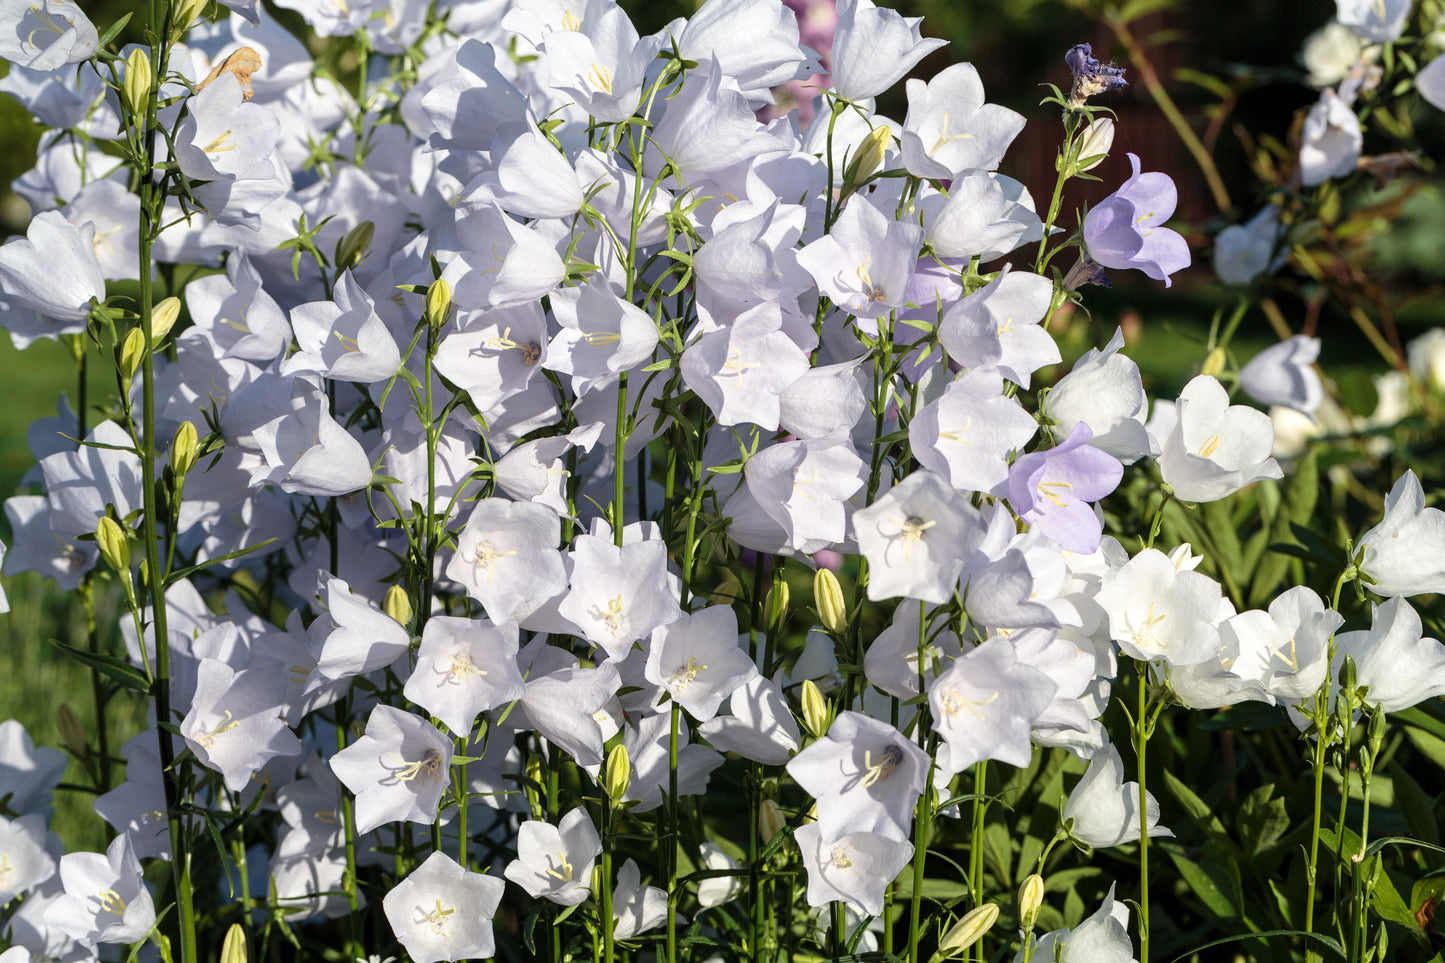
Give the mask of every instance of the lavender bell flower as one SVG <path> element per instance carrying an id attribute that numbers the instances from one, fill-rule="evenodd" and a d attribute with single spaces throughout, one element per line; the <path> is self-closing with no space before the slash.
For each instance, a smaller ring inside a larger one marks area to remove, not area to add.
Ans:
<path id="1" fill-rule="evenodd" d="M 1074 79 L 1068 102 L 1070 107 L 1081 107 L 1089 97 L 1125 87 L 1127 83 L 1123 76 L 1124 68 L 1102 63 L 1093 57 L 1091 44 L 1077 44 L 1067 52 L 1064 59 L 1070 69 Z"/>
<path id="2" fill-rule="evenodd" d="M 1090 256 L 1105 268 L 1141 270 L 1150 277 L 1170 285 L 1169 275 L 1190 266 L 1191 259 L 1187 243 L 1177 232 L 1161 226 L 1174 212 L 1177 202 L 1177 191 L 1172 179 L 1161 171 L 1142 174 L 1138 155 L 1128 153 L 1133 173 L 1116 191 L 1086 214 L 1083 227 L 1084 241 Z"/>
<path id="3" fill-rule="evenodd" d="M 1080 421 L 1064 442 L 1052 449 L 1019 456 L 1010 468 L 1008 500 L 1014 509 L 1033 529 L 1050 538 L 1069 551 L 1086 554 L 1097 550 L 1102 534 L 1102 526 L 1090 503 L 1104 497 L 1115 489 L 1122 477 L 1123 466 L 1114 456 L 1086 444 L 1094 437 L 1090 426 Z"/>

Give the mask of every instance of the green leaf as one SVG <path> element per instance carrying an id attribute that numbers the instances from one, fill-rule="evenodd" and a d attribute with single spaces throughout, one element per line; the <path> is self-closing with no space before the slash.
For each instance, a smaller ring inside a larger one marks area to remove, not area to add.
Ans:
<path id="1" fill-rule="evenodd" d="M 1221 920 L 1236 920 L 1240 915 L 1236 895 L 1240 889 L 1237 880 L 1227 867 L 1212 862 L 1201 864 L 1184 857 L 1182 846 L 1160 844 L 1182 876 L 1187 885 L 1211 913 Z"/>
<path id="2" fill-rule="evenodd" d="M 1284 798 L 1273 798 L 1274 786 L 1270 784 L 1259 787 L 1251 793 L 1240 807 L 1238 821 L 1241 843 L 1246 854 L 1257 855 L 1274 847 L 1288 830 L 1290 820 Z"/>
<path id="3" fill-rule="evenodd" d="M 1403 815 L 1411 833 L 1428 843 L 1439 845 L 1441 841 L 1439 837 L 1438 825 L 1434 813 L 1434 801 L 1397 761 L 1392 761 L 1386 769 L 1394 781 L 1396 805 Z"/>
<path id="4" fill-rule="evenodd" d="M 1260 940 L 1276 937 L 1300 937 L 1317 942 L 1330 950 L 1341 959 L 1345 959 L 1345 953 L 1339 942 L 1332 938 L 1316 933 L 1297 930 L 1270 930 L 1227 937 L 1192 948 L 1169 962 L 1176 963 L 1192 958 L 1200 958 L 1201 951 L 1214 947 L 1250 940 Z"/>
<path id="5" fill-rule="evenodd" d="M 1185 809 L 1195 822 L 1206 825 L 1211 834 L 1224 835 L 1225 829 L 1211 807 L 1181 781 L 1170 770 L 1164 769 L 1163 774 L 1167 789 Z"/>
<path id="6" fill-rule="evenodd" d="M 133 15 L 128 12 L 121 17 L 116 21 L 100 36 L 98 44 L 99 48 L 106 48 L 124 28 Z"/>
<path id="7" fill-rule="evenodd" d="M 1401 897 L 1389 872 L 1382 872 L 1376 878 L 1371 891 L 1371 907 L 1380 918 L 1404 927 L 1417 937 L 1422 937 L 1423 933 L 1410 908 Z"/>
<path id="8" fill-rule="evenodd" d="M 1281 505 L 1269 529 L 1268 549 L 1255 568 L 1249 594 L 1249 605 L 1260 608 L 1275 596 L 1277 588 L 1288 573 L 1294 546 L 1304 547 L 1305 543 L 1295 538 L 1295 526 L 1305 527 L 1313 514 L 1318 497 L 1318 467 L 1316 454 L 1312 451 L 1296 465 L 1284 488 Z"/>
<path id="9" fill-rule="evenodd" d="M 101 653 L 97 653 L 71 646 L 52 638 L 49 643 L 69 656 L 99 672 L 125 688 L 148 696 L 151 690 L 150 682 L 142 671 L 125 660 Z"/>
<path id="10" fill-rule="evenodd" d="M 1205 502 L 1201 507 L 1204 518 L 1212 537 L 1217 563 L 1233 572 L 1240 571 L 1241 549 L 1237 533 L 1237 528 L 1232 517 L 1229 499 Z"/>

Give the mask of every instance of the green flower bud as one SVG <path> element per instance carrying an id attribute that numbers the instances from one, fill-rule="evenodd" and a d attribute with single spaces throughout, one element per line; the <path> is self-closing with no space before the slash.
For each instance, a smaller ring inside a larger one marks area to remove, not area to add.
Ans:
<path id="1" fill-rule="evenodd" d="M 146 112 L 153 79 L 153 71 L 146 49 L 137 47 L 127 58 L 122 90 L 123 99 L 132 116 L 142 117 Z"/>
<path id="2" fill-rule="evenodd" d="M 1021 925 L 1025 930 L 1031 930 L 1036 920 L 1043 901 L 1045 887 L 1043 878 L 1037 874 L 1031 874 L 1021 885 L 1018 895 L 1019 916 Z"/>
<path id="3" fill-rule="evenodd" d="M 194 466 L 199 456 L 197 431 L 193 423 L 186 421 L 181 424 L 174 435 L 170 450 L 170 464 L 174 475 L 178 478 L 184 478 Z"/>
<path id="4" fill-rule="evenodd" d="M 1226 361 L 1226 352 L 1221 348 L 1215 347 L 1208 355 L 1201 369 L 1201 374 L 1216 377 L 1224 370 Z"/>
<path id="5" fill-rule="evenodd" d="M 608 754 L 605 765 L 604 786 L 611 804 L 615 808 L 621 808 L 622 802 L 630 784 L 631 774 L 631 763 L 626 747 L 619 742 Z"/>
<path id="6" fill-rule="evenodd" d="M 96 532 L 96 540 L 102 556 L 109 565 L 118 572 L 129 573 L 130 563 L 130 551 L 128 537 L 121 525 L 109 516 L 101 516 Z"/>
<path id="7" fill-rule="evenodd" d="M 783 580 L 776 583 L 775 588 L 769 592 L 767 604 L 768 617 L 770 625 L 780 625 L 784 622 L 790 603 L 790 589 L 787 581 Z"/>
<path id="8" fill-rule="evenodd" d="M 872 176 L 881 166 L 887 149 L 892 143 L 892 131 L 890 125 L 884 124 L 874 129 L 859 145 L 855 153 L 845 169 L 843 194 L 846 195 L 856 190 Z"/>
<path id="9" fill-rule="evenodd" d="M 174 6 L 174 15 L 172 21 L 172 33 L 173 39 L 179 39 L 187 33 L 194 22 L 202 13 L 208 0 L 179 0 Z"/>
<path id="10" fill-rule="evenodd" d="M 219 963 L 247 963 L 248 959 L 246 939 L 243 927 L 238 923 L 233 923 L 228 930 L 224 940 Z"/>
<path id="11" fill-rule="evenodd" d="M 820 567 L 815 574 L 814 585 L 815 602 L 818 614 L 825 628 L 835 636 L 841 636 L 846 632 L 847 626 L 846 608 L 841 587 L 836 577 L 830 570 Z"/>
<path id="12" fill-rule="evenodd" d="M 57 713 L 57 724 L 63 742 L 69 751 L 78 758 L 83 759 L 89 757 L 89 749 L 86 739 L 84 726 L 74 709 L 66 703 L 62 703 L 59 707 Z"/>
<path id="13" fill-rule="evenodd" d="M 151 316 L 151 331 L 153 344 L 158 344 L 169 332 L 180 315 L 181 302 L 176 296 L 166 298 L 153 306 Z"/>
<path id="14" fill-rule="evenodd" d="M 786 820 L 780 806 L 774 799 L 763 799 L 760 805 L 758 819 L 759 837 L 765 842 L 771 841 L 775 836 L 786 828 Z"/>
<path id="15" fill-rule="evenodd" d="M 374 223 L 368 220 L 360 223 L 349 232 L 338 242 L 336 250 L 336 267 L 338 271 L 354 268 L 365 260 L 374 237 L 375 227 Z"/>
<path id="16" fill-rule="evenodd" d="M 128 384 L 132 381 L 141 364 L 145 354 L 145 340 L 143 332 L 138 328 L 133 328 L 127 334 L 122 343 L 120 354 L 120 371 L 124 382 Z"/>
<path id="17" fill-rule="evenodd" d="M 960 919 L 943 937 L 940 941 L 938 950 L 932 959 L 933 963 L 947 959 L 961 958 L 966 950 L 979 940 L 992 926 L 998 918 L 999 910 L 997 904 L 989 903 L 976 907 Z"/>
<path id="18" fill-rule="evenodd" d="M 816 684 L 811 680 L 805 680 L 801 688 L 801 698 L 804 726 L 815 739 L 822 738 L 827 731 L 829 723 L 829 716 L 827 702 Z"/>
<path id="19" fill-rule="evenodd" d="M 383 612 L 405 627 L 409 625 L 413 615 L 412 607 L 406 590 L 400 585 L 392 585 L 385 594 L 383 604 Z"/>
<path id="20" fill-rule="evenodd" d="M 452 298 L 450 286 L 445 280 L 437 279 L 432 283 L 427 292 L 425 302 L 426 321 L 435 330 L 444 325 L 450 316 L 452 305 Z"/>

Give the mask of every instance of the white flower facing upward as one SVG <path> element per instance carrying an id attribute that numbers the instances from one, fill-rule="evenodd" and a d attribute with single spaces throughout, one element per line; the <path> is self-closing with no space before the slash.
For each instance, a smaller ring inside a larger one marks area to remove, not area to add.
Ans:
<path id="1" fill-rule="evenodd" d="M 1385 596 L 1397 595 L 1406 596 L 1445 592 L 1445 512 L 1425 506 L 1424 490 L 1414 472 L 1408 470 L 1398 480 L 1386 498 L 1384 515 L 1380 523 L 1363 535 L 1358 544 L 1357 566 L 1373 591 Z"/>
<path id="2" fill-rule="evenodd" d="M 520 824 L 516 844 L 518 857 L 507 865 L 504 875 L 534 897 L 545 898 L 564 907 L 583 903 L 591 894 L 590 888 L 595 860 L 601 855 L 602 847 L 597 831 L 585 808 L 579 807 L 563 816 L 556 827 L 542 820 L 529 820 Z"/>
<path id="3" fill-rule="evenodd" d="M 91 947 L 98 943 L 134 943 L 144 939 L 154 925 L 156 918 L 152 899 L 143 879 L 140 865 L 126 833 L 111 841 L 105 855 L 90 852 L 68 853 L 61 858 L 60 873 L 65 893 L 45 910 L 44 921 L 64 932 L 83 946 Z"/>
<path id="4" fill-rule="evenodd" d="M 389 892 L 382 903 L 392 929 L 414 963 L 490 958 L 496 952 L 491 921 L 500 902 L 505 885 L 500 879 L 468 871 L 444 853 L 436 852 Z"/>
<path id="5" fill-rule="evenodd" d="M 981 514 L 939 475 L 927 470 L 914 472 L 866 508 L 856 511 L 853 522 L 860 551 L 868 559 L 870 572 L 867 594 L 870 601 L 900 596 L 940 604 L 947 602 L 957 588 L 964 564 L 982 541 L 986 529 Z"/>
<path id="6" fill-rule="evenodd" d="M 820 906 L 840 900 L 860 914 L 877 915 L 882 912 L 884 894 L 888 886 L 912 859 L 914 847 L 895 832 L 855 832 L 827 841 L 819 823 L 808 823 L 798 828 L 794 835 L 808 873 L 807 903 L 811 906 Z"/>
<path id="7" fill-rule="evenodd" d="M 1220 647 L 1218 620 L 1223 592 L 1217 582 L 1197 572 L 1182 569 L 1176 562 L 1156 549 L 1146 549 L 1105 578 L 1095 600 L 1108 616 L 1111 636 L 1126 654 L 1141 661 L 1163 660 L 1171 664 L 1192 665 L 1217 657 Z"/>
<path id="8" fill-rule="evenodd" d="M 701 723 L 715 716 L 723 700 L 758 672 L 753 662 L 739 647 L 736 616 L 730 606 L 720 605 L 685 614 L 675 621 L 654 630 L 650 637 L 645 673 L 646 680 L 665 689 L 676 703 Z"/>
<path id="9" fill-rule="evenodd" d="M 452 742 L 426 720 L 390 706 L 378 705 L 371 712 L 364 736 L 332 757 L 330 764 L 340 781 L 357 796 L 355 806 L 356 832 L 361 835 L 389 821 L 404 820 L 429 824 L 435 820 L 441 798 L 449 783 L 449 769 L 453 752 Z"/>
<path id="10" fill-rule="evenodd" d="M 1227 391 L 1210 375 L 1200 375 L 1191 380 L 1178 398 L 1176 421 L 1164 444 L 1158 463 L 1164 480 L 1181 500 L 1195 502 L 1216 501 L 1260 479 L 1283 477 L 1283 472 L 1270 454 L 1273 443 L 1273 428 L 1268 416 L 1258 410 L 1241 405 L 1230 406 Z"/>
<path id="11" fill-rule="evenodd" d="M 1063 820 L 1072 822 L 1069 832 L 1073 837 L 1095 848 L 1110 847 L 1137 840 L 1140 836 L 1139 786 L 1137 782 L 1123 782 L 1124 767 L 1117 748 L 1110 744 L 1095 752 L 1084 775 L 1066 800 L 1061 815 Z M 1146 794 L 1145 826 L 1149 836 L 1173 836 L 1171 831 L 1159 825 L 1159 805 L 1152 795 Z"/>

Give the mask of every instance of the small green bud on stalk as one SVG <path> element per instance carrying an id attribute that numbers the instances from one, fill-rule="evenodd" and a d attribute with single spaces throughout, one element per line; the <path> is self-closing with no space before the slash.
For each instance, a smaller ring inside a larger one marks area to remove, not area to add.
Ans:
<path id="1" fill-rule="evenodd" d="M 129 540 L 121 525 L 109 516 L 101 516 L 96 532 L 96 540 L 103 558 L 116 572 L 129 573 L 130 563 L 130 555 Z"/>
<path id="2" fill-rule="evenodd" d="M 780 806 L 774 799 L 764 799 L 759 806 L 758 824 L 760 839 L 766 843 L 770 841 L 786 828 L 786 820 Z"/>
<path id="3" fill-rule="evenodd" d="M 859 145 L 856 152 L 845 169 L 843 181 L 843 195 L 846 196 L 859 188 L 881 167 L 887 148 L 892 144 L 892 133 L 891 126 L 884 124 L 874 129 Z"/>
<path id="4" fill-rule="evenodd" d="M 57 713 L 57 724 L 63 743 L 72 754 L 81 759 L 87 759 L 90 753 L 87 743 L 83 724 L 74 709 L 66 703 L 62 703 L 59 707 Z"/>
<path id="5" fill-rule="evenodd" d="M 989 903 L 976 907 L 960 919 L 943 937 L 940 941 L 938 950 L 932 959 L 932 963 L 937 963 L 942 960 L 959 958 L 989 930 L 998 918 L 999 910 L 997 904 Z"/>
<path id="6" fill-rule="evenodd" d="M 401 585 L 393 585 L 387 591 L 384 597 L 383 608 L 384 613 L 405 627 L 409 625 L 413 615 L 413 610 L 406 590 Z"/>
<path id="7" fill-rule="evenodd" d="M 435 332 L 448 320 L 453 302 L 449 283 L 442 279 L 436 279 L 428 289 L 425 301 L 425 312 L 427 322 Z"/>
<path id="8" fill-rule="evenodd" d="M 781 625 L 785 619 L 790 603 L 790 591 L 789 584 L 785 581 L 779 581 L 774 589 L 769 592 L 767 606 L 769 625 Z"/>
<path id="9" fill-rule="evenodd" d="M 841 587 L 836 577 L 830 570 L 820 567 L 815 574 L 814 585 L 815 601 L 820 619 L 827 630 L 834 635 L 840 637 L 846 632 L 847 626 L 846 608 Z"/>
<path id="10" fill-rule="evenodd" d="M 344 236 L 336 247 L 336 266 L 338 271 L 354 268 L 363 262 L 368 254 L 375 232 L 375 224 L 368 220 L 360 223 Z"/>
<path id="11" fill-rule="evenodd" d="M 1045 887 L 1043 878 L 1037 874 L 1030 874 L 1020 887 L 1018 895 L 1019 917 L 1021 926 L 1027 931 L 1032 929 L 1042 906 Z"/>
<path id="12" fill-rule="evenodd" d="M 176 478 L 183 479 L 195 465 L 198 458 L 198 435 L 194 424 L 187 421 L 180 425 L 173 438 L 170 450 L 170 466 Z"/>
<path id="13" fill-rule="evenodd" d="M 626 747 L 619 743 L 608 754 L 605 766 L 604 785 L 610 804 L 615 808 L 621 808 L 624 797 L 630 785 L 631 773 L 631 763 Z"/>
<path id="14" fill-rule="evenodd" d="M 805 680 L 801 688 L 801 699 L 804 724 L 811 736 L 816 739 L 822 738 L 827 731 L 829 723 L 829 714 L 826 700 L 817 686 L 812 680 Z"/>
<path id="15" fill-rule="evenodd" d="M 157 344 L 169 333 L 179 316 L 181 303 L 177 297 L 172 296 L 164 299 L 153 306 L 151 316 L 151 331 L 153 344 Z"/>
<path id="16" fill-rule="evenodd" d="M 1216 377 L 1224 370 L 1226 359 L 1225 351 L 1217 346 L 1208 355 L 1201 369 L 1201 374 Z"/>
<path id="17" fill-rule="evenodd" d="M 208 0 L 180 0 L 174 6 L 174 13 L 172 21 L 172 33 L 173 39 L 179 39 L 187 33 L 194 22 L 202 13 Z"/>
<path id="18" fill-rule="evenodd" d="M 228 930 L 224 940 L 219 963 L 247 963 L 248 959 L 246 939 L 243 927 L 238 923 L 233 923 Z"/>
<path id="19" fill-rule="evenodd" d="M 132 116 L 143 117 L 146 113 L 154 75 L 147 51 L 143 48 L 137 48 L 127 58 L 122 88 L 123 99 Z"/>
<path id="20" fill-rule="evenodd" d="M 127 334 L 122 343 L 120 354 L 120 371 L 124 382 L 128 384 L 132 381 L 142 362 L 145 352 L 145 340 L 143 332 L 138 328 L 133 328 Z"/>

